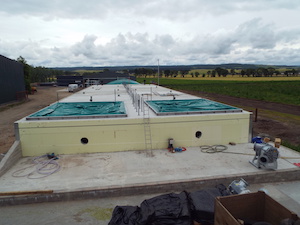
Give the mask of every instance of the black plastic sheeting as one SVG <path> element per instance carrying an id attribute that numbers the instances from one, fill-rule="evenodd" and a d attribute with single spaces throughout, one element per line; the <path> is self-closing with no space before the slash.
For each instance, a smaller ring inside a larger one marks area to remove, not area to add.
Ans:
<path id="1" fill-rule="evenodd" d="M 112 214 L 112 217 L 108 225 L 192 225 L 194 220 L 204 225 L 211 225 L 214 221 L 214 204 L 216 196 L 224 196 L 229 195 L 229 193 L 224 185 L 219 185 L 215 188 L 205 189 L 189 193 L 184 191 L 178 194 L 174 193 L 166 194 L 149 199 L 143 201 L 140 206 L 116 206 Z"/>
<path id="2" fill-rule="evenodd" d="M 137 224 L 140 225 L 157 225 L 161 224 L 170 225 L 191 225 L 191 216 L 189 204 L 188 199 L 188 194 L 185 192 L 181 192 L 179 195 L 174 193 L 162 195 L 146 200 L 142 202 L 140 207 L 141 211 L 141 217 Z"/>
<path id="3" fill-rule="evenodd" d="M 140 208 L 136 206 L 116 206 L 112 214 L 113 215 L 109 223 L 109 225 L 133 225 L 137 224 L 136 222 L 139 218 L 141 214 L 140 213 Z"/>
<path id="4" fill-rule="evenodd" d="M 219 196 L 225 196 L 229 195 L 229 193 L 224 185 L 220 185 L 215 188 L 211 188 L 197 191 L 189 194 L 189 199 L 192 217 L 194 221 L 196 221 L 202 224 L 203 225 L 208 225 L 213 224 L 214 220 L 214 208 L 215 198 Z"/>

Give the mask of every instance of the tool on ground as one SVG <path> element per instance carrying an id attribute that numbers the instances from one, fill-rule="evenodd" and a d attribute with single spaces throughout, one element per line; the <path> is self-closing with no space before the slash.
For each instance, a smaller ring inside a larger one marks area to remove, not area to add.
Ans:
<path id="1" fill-rule="evenodd" d="M 242 178 L 240 180 L 236 180 L 232 181 L 230 185 L 228 186 L 228 190 L 229 190 L 231 194 L 241 194 L 250 193 L 250 192 L 246 187 L 250 185 Z"/>

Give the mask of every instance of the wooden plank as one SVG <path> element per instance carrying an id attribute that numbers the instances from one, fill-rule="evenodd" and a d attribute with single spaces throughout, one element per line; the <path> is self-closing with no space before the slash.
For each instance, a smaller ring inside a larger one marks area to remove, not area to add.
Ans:
<path id="1" fill-rule="evenodd" d="M 10 192 L 0 192 L 0 196 L 8 196 L 23 195 L 27 195 L 42 194 L 48 194 L 53 193 L 53 190 L 35 190 L 31 191 L 26 191 Z"/>

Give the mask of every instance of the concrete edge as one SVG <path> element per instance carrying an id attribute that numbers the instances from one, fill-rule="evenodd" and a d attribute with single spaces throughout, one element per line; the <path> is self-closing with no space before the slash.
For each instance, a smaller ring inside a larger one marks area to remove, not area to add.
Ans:
<path id="1" fill-rule="evenodd" d="M 19 140 L 15 141 L 9 150 L 5 155 L 5 156 L 0 162 L 0 177 L 3 175 L 14 165 L 22 158 L 21 144 Z"/>
<path id="2" fill-rule="evenodd" d="M 200 190 L 204 188 L 214 187 L 219 184 L 223 184 L 227 186 L 234 180 L 243 178 L 250 184 L 268 183 L 277 182 L 283 182 L 299 180 L 300 174 L 300 169 L 288 169 L 280 171 L 264 171 L 259 173 L 243 174 L 236 174 L 225 177 L 221 176 L 216 176 L 211 178 L 186 180 L 182 181 L 164 182 L 151 183 L 122 186 L 114 186 L 103 188 L 95 188 L 76 190 L 67 190 L 53 191 L 53 193 L 37 194 L 29 195 L 7 196 L 0 197 L 0 206 L 8 206 L 26 204 L 63 201 L 82 200 L 99 198 L 116 197 L 125 196 L 146 194 L 165 193 L 187 191 L 193 191 Z"/>

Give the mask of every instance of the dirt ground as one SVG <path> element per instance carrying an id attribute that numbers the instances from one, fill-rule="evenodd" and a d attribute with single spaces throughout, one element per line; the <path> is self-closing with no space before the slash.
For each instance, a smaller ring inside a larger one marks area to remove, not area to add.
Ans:
<path id="1" fill-rule="evenodd" d="M 36 93 L 28 96 L 28 100 L 21 104 L 15 103 L 0 106 L 0 153 L 6 153 L 12 145 L 15 139 L 14 128 L 14 122 L 45 107 L 56 101 L 72 94 L 68 92 L 66 87 L 46 87 L 48 86 L 42 87 L 42 86 L 38 88 Z"/>
<path id="2" fill-rule="evenodd" d="M 266 134 L 272 138 L 278 137 L 295 145 L 300 145 L 300 106 L 294 106 L 246 99 L 226 96 L 196 92 L 189 92 L 191 94 L 206 98 L 241 108 L 250 111 L 254 111 L 253 119 L 255 116 L 255 109 L 258 109 L 257 121 L 253 123 L 253 135 L 255 136 L 259 134 Z M 62 87 L 38 87 L 38 91 L 34 95 L 30 95 L 28 100 L 21 104 L 12 104 L 0 106 L 0 153 L 6 153 L 9 149 L 15 140 L 14 129 L 14 122 L 49 105 L 54 102 L 70 95 L 66 88 Z"/>

